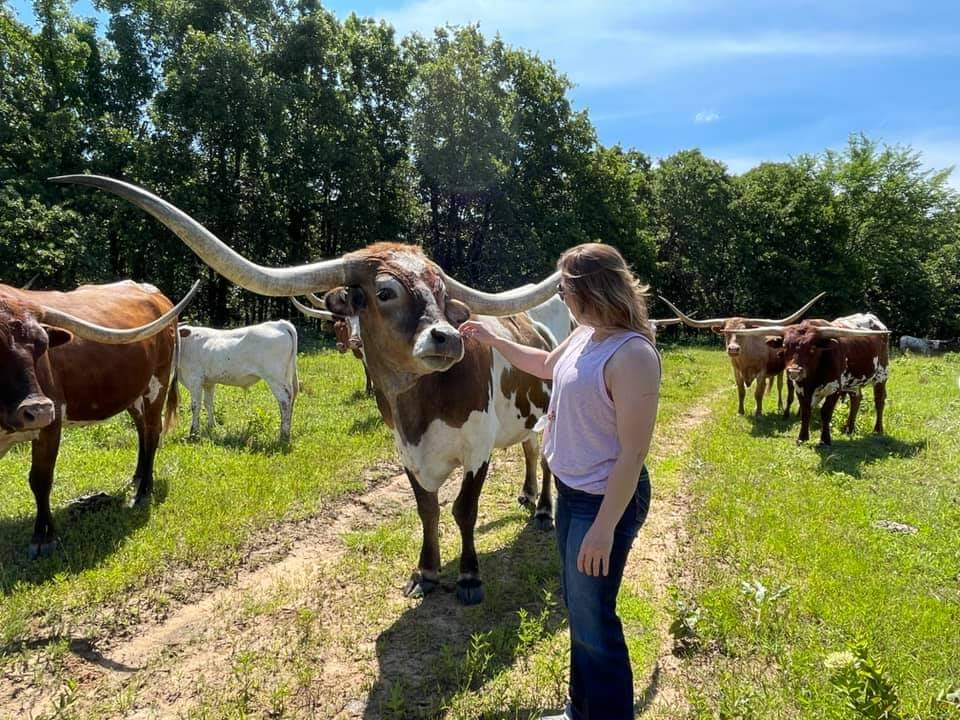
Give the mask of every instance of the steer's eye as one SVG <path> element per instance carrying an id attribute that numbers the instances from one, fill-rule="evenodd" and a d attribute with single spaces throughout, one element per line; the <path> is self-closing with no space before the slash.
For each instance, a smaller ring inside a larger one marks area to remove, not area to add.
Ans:
<path id="1" fill-rule="evenodd" d="M 379 301 L 384 302 L 392 299 L 396 297 L 395 293 L 392 289 L 388 288 L 380 288 L 376 294 Z"/>

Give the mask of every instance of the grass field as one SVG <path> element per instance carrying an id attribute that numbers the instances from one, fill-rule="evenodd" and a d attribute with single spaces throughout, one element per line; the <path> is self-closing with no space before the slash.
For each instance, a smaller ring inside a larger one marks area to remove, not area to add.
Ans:
<path id="1" fill-rule="evenodd" d="M 392 441 L 362 390 L 361 366 L 349 357 L 320 349 L 299 358 L 304 390 L 295 411 L 292 448 L 276 445 L 277 410 L 265 388 L 218 392 L 218 415 L 225 424 L 199 443 L 184 441 L 188 412 L 158 455 L 156 498 L 149 512 L 112 508 L 72 518 L 57 512 L 61 551 L 34 564 L 25 560 L 34 504 L 25 480 L 29 454 L 17 449 L 0 462 L 0 631 L 0 717 L 200 717 L 527 718 L 563 702 L 568 658 L 553 536 L 535 531 L 515 501 L 523 473 L 520 449 L 497 452 L 481 502 L 477 541 L 487 600 L 480 607 L 462 608 L 442 589 L 420 602 L 404 599 L 399 590 L 416 561 L 420 532 L 410 489 L 393 460 Z M 830 451 L 795 446 L 796 422 L 777 419 L 774 399 L 765 418 L 737 417 L 728 361 L 717 350 L 674 348 L 665 351 L 665 379 L 656 441 L 650 461 L 655 486 L 651 518 L 638 539 L 620 601 L 644 708 L 650 717 L 956 717 L 950 693 L 960 682 L 960 467 L 960 357 L 896 359 L 892 370 L 886 438 L 869 437 L 873 404 L 865 402 L 857 436 L 836 438 Z M 58 468 L 53 507 L 93 489 L 121 493 L 135 462 L 135 435 L 125 419 L 103 425 L 69 430 Z M 447 589 L 455 579 L 460 538 L 448 509 L 457 483 L 445 490 L 441 540 Z M 859 695 L 896 705 L 896 714 L 861 714 L 846 707 Z M 669 654 L 671 622 L 684 652 L 673 672 L 652 675 Z M 674 523 L 685 526 L 690 540 L 666 545 Z M 880 520 L 917 527 L 917 533 L 890 532 Z M 849 661 L 858 640 L 866 659 Z"/>

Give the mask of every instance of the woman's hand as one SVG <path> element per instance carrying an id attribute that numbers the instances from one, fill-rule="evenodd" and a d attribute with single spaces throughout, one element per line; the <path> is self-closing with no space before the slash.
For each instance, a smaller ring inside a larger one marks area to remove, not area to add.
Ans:
<path id="1" fill-rule="evenodd" d="M 609 529 L 594 521 L 584 538 L 581 544 L 577 559 L 577 567 L 579 571 L 589 576 L 607 576 L 609 572 L 610 557 L 614 536 L 613 528 Z"/>
<path id="2" fill-rule="evenodd" d="M 472 338 L 484 345 L 492 346 L 499 336 L 494 335 L 484 324 L 479 321 L 473 320 L 466 320 L 459 327 L 460 336 Z"/>

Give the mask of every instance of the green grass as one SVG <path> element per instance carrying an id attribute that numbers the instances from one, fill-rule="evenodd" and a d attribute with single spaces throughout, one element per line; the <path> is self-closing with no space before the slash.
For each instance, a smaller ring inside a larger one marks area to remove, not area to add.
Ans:
<path id="1" fill-rule="evenodd" d="M 851 439 L 838 432 L 847 415 L 844 404 L 834 414 L 834 445 L 828 449 L 794 445 L 799 424 L 768 417 L 760 421 L 723 411 L 697 440 L 687 470 L 695 476 L 694 491 L 703 503 L 693 518 L 695 579 L 689 593 L 701 609 L 699 651 L 686 661 L 694 680 L 688 692 L 698 717 L 809 718 L 887 717 L 898 718 L 960 717 L 960 707 L 933 699 L 960 684 L 960 423 L 960 355 L 937 358 L 899 357 L 892 362 L 884 437 L 872 436 L 872 393 L 867 391 L 856 433 Z M 859 641 L 867 650 L 866 668 L 879 678 L 867 695 L 888 704 L 890 715 L 858 714 L 847 707 L 853 685 L 837 671 L 837 655 Z M 917 527 L 916 534 L 896 534 L 874 526 L 883 519 Z"/>
<path id="2" fill-rule="evenodd" d="M 63 509 L 68 500 L 84 493 L 103 490 L 121 497 L 136 465 L 137 438 L 131 422 L 125 415 L 102 425 L 67 429 L 58 461 L 51 503 L 61 544 L 53 556 L 31 563 L 25 558 L 36 506 L 26 480 L 29 467 L 29 444 L 14 449 L 0 464 L 0 592 L 0 637 L 6 652 L 16 651 L 20 642 L 70 632 L 72 628 L 93 623 L 95 635 L 121 627 L 151 609 L 124 603 L 130 592 L 146 589 L 149 600 L 159 609 L 182 591 L 189 570 L 211 578 L 237 563 L 246 542 L 258 531 L 279 521 L 313 515 L 322 505 L 361 487 L 360 470 L 392 454 L 392 439 L 380 421 L 374 402 L 364 396 L 362 368 L 353 358 L 327 351 L 301 355 L 299 368 L 303 389 L 295 407 L 291 448 L 278 444 L 279 417 L 276 403 L 262 382 L 247 392 L 234 388 L 218 388 L 216 412 L 221 425 L 197 443 L 185 439 L 190 424 L 188 395 L 183 391 L 179 428 L 163 442 L 157 456 L 154 500 L 149 510 L 131 510 L 120 506 L 71 518 Z"/>

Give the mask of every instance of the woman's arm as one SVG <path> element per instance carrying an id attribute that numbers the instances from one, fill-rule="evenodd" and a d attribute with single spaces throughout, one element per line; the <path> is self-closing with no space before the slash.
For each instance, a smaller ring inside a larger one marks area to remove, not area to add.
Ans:
<path id="1" fill-rule="evenodd" d="M 639 475 L 650 447 L 658 407 L 660 371 L 657 353 L 646 341 L 634 339 L 624 344 L 607 363 L 604 374 L 616 411 L 617 433 L 621 451 L 608 479 L 605 495 L 593 524 L 582 542 L 577 561 L 578 570 L 590 576 L 607 575 L 615 528 L 636 490 Z"/>
<path id="2" fill-rule="evenodd" d="M 504 337 L 497 335 L 480 320 L 468 320 L 460 325 L 459 330 L 464 337 L 472 337 L 482 344 L 492 347 L 501 353 L 511 365 L 523 371 L 541 379 L 551 379 L 555 364 L 566 348 L 573 333 L 566 338 L 556 348 L 549 352 L 518 343 Z"/>

